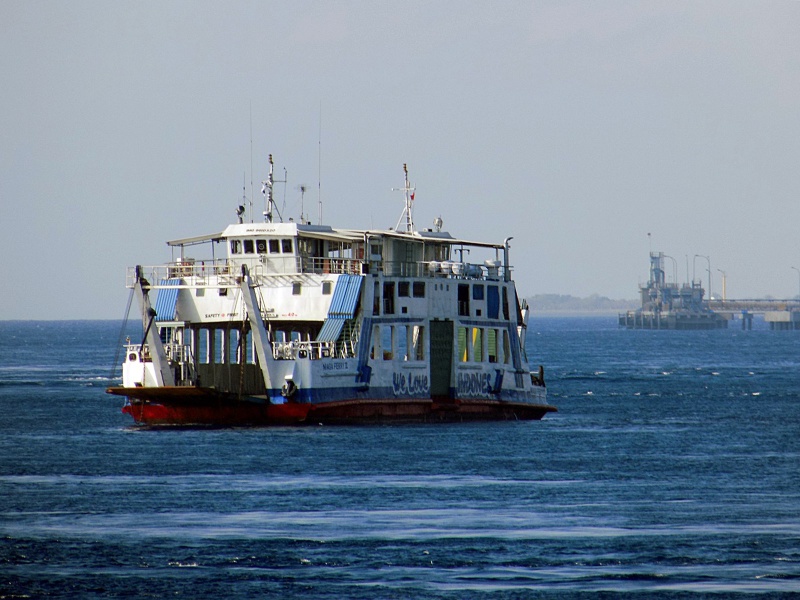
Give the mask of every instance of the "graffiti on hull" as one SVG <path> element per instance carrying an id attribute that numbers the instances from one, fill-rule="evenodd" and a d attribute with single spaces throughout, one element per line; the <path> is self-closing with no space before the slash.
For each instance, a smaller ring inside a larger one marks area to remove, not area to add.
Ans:
<path id="1" fill-rule="evenodd" d="M 429 379 L 427 374 L 415 375 L 399 372 L 394 372 L 392 378 L 394 396 L 424 397 L 429 395 Z"/>

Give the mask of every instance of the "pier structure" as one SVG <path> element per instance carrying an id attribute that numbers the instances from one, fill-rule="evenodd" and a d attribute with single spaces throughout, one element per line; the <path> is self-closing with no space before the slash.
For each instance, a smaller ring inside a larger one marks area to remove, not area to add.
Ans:
<path id="1" fill-rule="evenodd" d="M 676 272 L 672 283 L 668 283 L 665 276 L 664 259 L 669 258 L 673 260 L 673 269 L 678 270 L 673 258 L 661 252 L 650 252 L 650 276 L 648 282 L 640 285 L 641 308 L 619 314 L 619 326 L 629 329 L 669 329 L 682 330 L 727 328 L 729 321 L 740 319 L 742 330 L 752 330 L 754 315 L 762 315 L 771 330 L 800 330 L 800 297 L 792 299 L 726 299 L 726 273 L 720 270 L 723 276 L 722 299 L 716 298 L 704 299 L 705 292 L 700 281 L 678 285 Z M 709 287 L 711 270 L 710 258 L 696 254 L 695 258 L 708 259 Z M 800 279 L 800 269 L 793 267 L 797 271 Z"/>
<path id="2" fill-rule="evenodd" d="M 710 309 L 704 298 L 705 291 L 700 282 L 694 281 L 680 285 L 676 282 L 667 283 L 664 266 L 664 258 L 670 258 L 662 252 L 650 252 L 650 276 L 648 282 L 640 286 L 641 308 L 623 313 L 619 315 L 619 326 L 631 329 L 673 329 L 680 330 L 725 328 L 729 322 L 723 316 Z"/>
<path id="3" fill-rule="evenodd" d="M 716 313 L 721 315 L 728 320 L 742 318 L 742 329 L 751 329 L 754 315 L 761 314 L 771 330 L 800 330 L 800 299 L 743 299 L 737 300 L 715 299 L 708 302 L 709 308 Z"/>

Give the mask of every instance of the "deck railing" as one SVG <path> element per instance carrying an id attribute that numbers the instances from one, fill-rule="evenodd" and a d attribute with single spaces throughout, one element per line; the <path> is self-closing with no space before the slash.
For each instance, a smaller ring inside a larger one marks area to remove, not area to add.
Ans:
<path id="1" fill-rule="evenodd" d="M 198 261 L 189 259 L 156 266 L 143 267 L 143 276 L 153 288 L 158 288 L 161 281 L 172 279 L 193 279 L 191 286 L 232 287 L 240 284 L 241 264 L 249 264 L 250 271 L 255 277 L 279 275 L 314 274 L 353 274 L 382 273 L 387 276 L 398 277 L 437 278 L 482 280 L 498 280 L 504 277 L 503 268 L 497 265 L 484 265 L 446 261 L 421 261 L 417 262 L 369 260 L 365 261 L 347 258 L 292 257 L 280 259 L 280 265 L 271 260 L 264 264 L 259 260 L 245 261 L 223 259 Z M 126 284 L 130 289 L 135 283 L 136 267 L 128 267 L 126 277 Z"/>

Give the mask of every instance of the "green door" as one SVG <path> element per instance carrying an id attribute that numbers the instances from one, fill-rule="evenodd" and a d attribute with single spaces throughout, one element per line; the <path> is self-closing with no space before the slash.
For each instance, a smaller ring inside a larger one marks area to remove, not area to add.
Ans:
<path id="1" fill-rule="evenodd" d="M 450 398 L 453 351 L 453 321 L 447 320 L 443 321 L 430 321 L 431 332 L 430 337 L 430 384 L 431 398 L 435 399 Z"/>

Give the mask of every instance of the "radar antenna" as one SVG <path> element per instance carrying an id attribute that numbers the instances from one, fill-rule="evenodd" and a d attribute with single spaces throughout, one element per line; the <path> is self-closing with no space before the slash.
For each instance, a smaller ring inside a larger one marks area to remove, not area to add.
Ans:
<path id="1" fill-rule="evenodd" d="M 415 196 L 415 188 L 409 183 L 407 164 L 403 163 L 404 177 L 404 188 L 392 188 L 392 191 L 400 191 L 404 192 L 405 203 L 405 207 L 395 228 L 396 232 L 400 230 L 400 226 L 404 216 L 406 221 L 406 233 L 414 233 L 414 228 L 412 212 L 412 206 Z"/>

